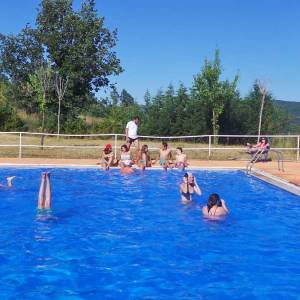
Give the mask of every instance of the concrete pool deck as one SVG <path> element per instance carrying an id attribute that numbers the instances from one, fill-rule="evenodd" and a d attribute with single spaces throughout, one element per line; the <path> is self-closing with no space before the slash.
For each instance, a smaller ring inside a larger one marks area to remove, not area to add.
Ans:
<path id="1" fill-rule="evenodd" d="M 0 166 L 11 165 L 48 165 L 87 166 L 97 166 L 100 160 L 92 159 L 59 159 L 37 158 L 24 158 L 20 159 L 16 158 L 0 158 Z M 276 161 L 270 161 L 272 162 L 258 163 L 255 164 L 254 168 L 282 179 L 300 188 L 300 162 L 292 161 L 284 162 L 284 172 L 278 171 Z M 247 161 L 230 160 L 224 161 L 194 160 L 190 160 L 190 167 L 209 168 L 231 168 L 246 169 Z"/>

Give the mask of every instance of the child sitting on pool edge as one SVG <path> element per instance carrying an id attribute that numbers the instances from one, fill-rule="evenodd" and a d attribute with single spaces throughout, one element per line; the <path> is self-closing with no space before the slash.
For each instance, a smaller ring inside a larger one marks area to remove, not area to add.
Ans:
<path id="1" fill-rule="evenodd" d="M 113 150 L 112 152 L 112 145 L 107 143 L 102 153 L 101 160 L 101 165 L 104 170 L 109 170 L 110 166 L 113 166 L 115 163 Z"/>
<path id="2" fill-rule="evenodd" d="M 165 169 L 163 170 L 167 170 L 167 168 L 171 167 L 171 165 L 170 161 L 172 158 L 171 149 L 168 149 L 168 144 L 166 142 L 162 142 L 162 145 L 159 151 L 159 161 L 160 165 Z"/>
<path id="3" fill-rule="evenodd" d="M 183 151 L 182 147 L 177 147 L 176 150 L 176 154 L 175 159 L 176 159 L 175 163 L 175 167 L 179 169 L 184 170 L 188 165 L 187 161 L 187 157 L 186 154 L 183 153 Z"/>

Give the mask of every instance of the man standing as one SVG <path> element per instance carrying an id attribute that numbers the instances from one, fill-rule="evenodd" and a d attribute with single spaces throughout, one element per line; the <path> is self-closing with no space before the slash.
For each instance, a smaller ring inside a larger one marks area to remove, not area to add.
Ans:
<path id="1" fill-rule="evenodd" d="M 130 149 L 131 145 L 132 144 L 136 142 L 137 142 L 136 146 L 136 150 L 139 151 L 140 146 L 139 145 L 139 138 L 137 133 L 138 131 L 138 125 L 140 120 L 138 116 L 135 116 L 132 120 L 127 123 L 125 131 L 128 150 Z"/>

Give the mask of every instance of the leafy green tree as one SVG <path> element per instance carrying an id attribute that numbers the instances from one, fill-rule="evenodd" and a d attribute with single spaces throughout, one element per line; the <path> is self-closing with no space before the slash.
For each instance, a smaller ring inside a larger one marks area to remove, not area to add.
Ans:
<path id="1" fill-rule="evenodd" d="M 205 60 L 204 66 L 201 73 L 195 76 L 193 86 L 193 97 L 199 100 L 206 105 L 209 114 L 211 118 L 211 126 L 213 135 L 218 135 L 220 127 L 219 118 L 222 113 L 224 109 L 226 99 L 234 96 L 237 90 L 237 86 L 238 76 L 231 82 L 227 80 L 221 80 L 222 69 L 220 59 L 219 50 L 216 50 L 214 60 L 212 61 Z M 213 140 L 217 143 L 217 138 Z"/>
<path id="2" fill-rule="evenodd" d="M 264 103 L 265 101 L 264 108 L 262 117 L 261 128 L 261 133 L 265 135 L 266 134 L 279 134 L 285 131 L 289 130 L 289 118 L 287 114 L 280 108 L 273 104 L 275 100 L 270 92 L 267 92 L 265 96 Z M 247 129 L 247 134 L 257 134 L 257 128 L 259 121 L 259 117 L 258 112 L 260 111 L 261 103 L 261 93 L 256 80 L 253 85 L 252 89 L 249 93 L 245 98 L 243 102 L 243 108 L 240 113 L 243 114 L 243 127 Z"/>
<path id="3" fill-rule="evenodd" d="M 82 107 L 86 99 L 86 95 L 93 91 L 97 92 L 100 88 L 109 84 L 109 76 L 114 75 L 118 75 L 122 70 L 120 62 L 115 53 L 112 49 L 115 47 L 117 39 L 117 32 L 108 30 L 104 25 L 104 18 L 97 16 L 94 0 L 87 0 L 83 1 L 81 8 L 78 12 L 74 12 L 72 8 L 72 1 L 68 0 L 43 0 L 40 6 L 40 10 L 37 17 L 37 29 L 46 48 L 48 56 L 55 70 L 59 70 L 61 75 L 69 78 L 69 92 L 66 96 L 66 100 L 72 101 L 72 105 Z"/>
<path id="4" fill-rule="evenodd" d="M 0 35 L 0 75 L 8 78 L 12 84 L 12 97 L 18 106 L 30 113 L 36 112 L 35 99 L 28 90 L 29 74 L 33 74 L 36 70 L 49 64 L 54 72 L 58 72 L 65 78 L 69 78 L 68 87 L 61 109 L 64 116 L 76 117 L 85 106 L 90 104 L 91 95 L 103 87 L 110 85 L 110 76 L 117 75 L 123 71 L 114 49 L 117 42 L 117 30 L 110 31 L 105 25 L 103 17 L 99 17 L 95 8 L 95 0 L 83 0 L 81 7 L 78 11 L 74 11 L 71 0 L 41 0 L 36 22 L 36 29 L 27 25 L 17 36 L 7 35 Z M 47 102 L 48 110 L 55 114 L 57 113 L 57 102 L 53 90 L 48 96 Z"/>
<path id="5" fill-rule="evenodd" d="M 9 88 L 9 83 L 4 80 L 0 78 L 0 130 L 6 131 L 11 130 L 15 131 L 23 128 L 23 124 L 17 115 L 15 110 L 10 104 L 7 100 L 7 95 Z"/>
<path id="6" fill-rule="evenodd" d="M 125 106 L 129 106 L 133 104 L 134 104 L 134 99 L 131 94 L 130 94 L 124 89 L 121 91 L 120 98 L 121 105 Z"/>

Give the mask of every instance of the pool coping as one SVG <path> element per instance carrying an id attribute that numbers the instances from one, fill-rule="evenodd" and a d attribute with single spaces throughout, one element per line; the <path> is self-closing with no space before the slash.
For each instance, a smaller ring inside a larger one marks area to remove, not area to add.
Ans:
<path id="1" fill-rule="evenodd" d="M 300 187 L 297 186 L 284 179 L 278 177 L 267 172 L 261 170 L 257 168 L 252 168 L 252 172 L 248 175 L 250 175 L 282 189 L 298 196 L 300 196 Z M 81 164 L 57 164 L 25 163 L 22 164 L 18 163 L 0 163 L 0 167 L 32 167 L 36 168 L 41 167 L 41 168 L 45 167 L 45 168 L 49 167 L 54 168 L 79 168 L 97 169 L 101 168 L 100 165 L 90 164 L 85 164 L 87 165 Z M 202 167 L 191 167 L 186 168 L 187 171 L 192 170 L 242 170 L 246 171 L 246 167 L 219 167 L 221 166 L 214 167 L 210 166 Z M 163 167 L 155 166 L 150 169 L 153 170 L 163 170 Z M 111 169 L 119 169 L 119 167 L 111 167 Z"/>
<path id="2" fill-rule="evenodd" d="M 278 187 L 282 189 L 298 196 L 300 196 L 300 187 L 297 186 L 282 178 L 276 176 L 269 173 L 256 168 L 252 168 L 252 172 L 248 175 L 251 175 L 266 182 Z"/>

